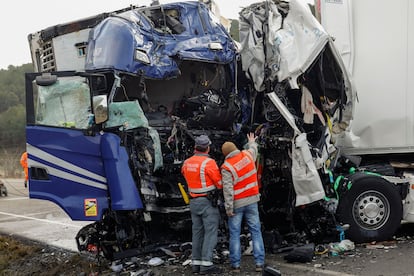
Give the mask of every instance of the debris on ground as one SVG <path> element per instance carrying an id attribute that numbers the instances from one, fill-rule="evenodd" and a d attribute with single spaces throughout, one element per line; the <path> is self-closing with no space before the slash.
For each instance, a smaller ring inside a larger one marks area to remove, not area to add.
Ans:
<path id="1" fill-rule="evenodd" d="M 285 256 L 284 257 L 285 260 L 290 263 L 296 262 L 305 263 L 312 261 L 313 257 L 314 257 L 315 247 L 313 243 L 309 244 L 308 244 L 301 246 L 299 246 L 295 248 Z"/>
<path id="2" fill-rule="evenodd" d="M 0 275 L 58 275 L 95 276 L 99 275 L 110 276 L 114 275 L 155 276 L 167 275 L 174 276 L 189 275 L 191 271 L 191 243 L 163 245 L 156 246 L 152 252 L 144 256 L 137 256 L 111 262 L 91 254 L 79 253 L 47 245 L 11 235 L 0 235 Z M 290 254 L 294 258 L 294 262 L 300 262 L 311 269 L 320 270 L 334 270 L 362 276 L 369 264 L 379 264 L 385 260 L 389 261 L 396 260 L 395 254 L 406 254 L 414 240 L 408 236 L 403 236 L 390 241 L 355 244 L 349 240 L 344 240 L 334 245 L 342 244 L 344 250 L 334 256 L 331 252 L 330 244 L 299 244 L 287 246 L 282 253 L 267 254 L 266 258 L 268 263 L 263 270 L 268 275 L 279 275 L 281 264 L 290 262 L 284 257 Z M 224 247 L 216 252 L 215 263 L 226 271 L 224 275 L 232 275 L 229 271 L 228 250 Z M 245 254 L 243 264 L 243 271 L 251 275 L 258 275 L 254 271 L 254 264 L 253 257 Z M 286 273 L 282 271 L 284 275 L 296 275 Z M 386 250 L 397 248 L 399 250 Z"/>
<path id="3" fill-rule="evenodd" d="M 355 248 L 355 244 L 351 241 L 347 239 L 344 239 L 339 242 L 331 243 L 329 245 L 329 251 L 331 255 L 335 256 L 347 251 L 353 250 Z"/>
<path id="4" fill-rule="evenodd" d="M 97 265 L 95 259 L 89 256 L 51 246 L 47 246 L 37 242 L 25 240 L 18 237 L 3 235 L 0 234 L 0 275 L 79 275 L 83 273 L 86 275 L 95 275 L 93 274 L 101 271 Z"/>
<path id="5" fill-rule="evenodd" d="M 375 242 L 367 243 L 363 244 L 364 247 L 368 249 L 384 249 L 397 248 L 397 241 L 393 240 L 394 241 L 389 241 Z"/>

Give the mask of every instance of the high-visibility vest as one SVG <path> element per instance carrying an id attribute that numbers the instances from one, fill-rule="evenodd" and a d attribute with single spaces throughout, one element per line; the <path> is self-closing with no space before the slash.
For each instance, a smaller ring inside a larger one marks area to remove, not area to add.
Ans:
<path id="1" fill-rule="evenodd" d="M 25 176 L 25 180 L 28 180 L 28 160 L 27 162 L 28 156 L 26 150 L 21 156 L 20 163 L 22 167 L 24 170 Z"/>
<path id="2" fill-rule="evenodd" d="M 183 175 L 186 180 L 190 194 L 191 196 L 195 197 L 198 195 L 206 195 L 206 193 L 215 189 L 216 189 L 215 183 L 216 181 L 216 185 L 220 187 L 221 183 L 221 175 L 216 162 L 205 154 L 196 154 L 186 160 L 185 160 L 181 170 Z"/>
<path id="3" fill-rule="evenodd" d="M 259 194 L 259 190 L 257 178 L 257 173 L 254 161 L 251 155 L 248 151 L 244 150 L 239 153 L 226 159 L 221 168 L 226 170 L 230 172 L 232 176 L 233 180 L 234 200 L 236 200 L 247 197 Z"/>

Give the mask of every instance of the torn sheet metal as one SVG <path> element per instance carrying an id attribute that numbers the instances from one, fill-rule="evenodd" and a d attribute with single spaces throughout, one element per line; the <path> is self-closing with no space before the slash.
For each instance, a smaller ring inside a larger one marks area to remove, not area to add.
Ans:
<path id="1" fill-rule="evenodd" d="M 251 75 L 254 81 L 256 90 L 261 91 L 265 90 L 264 83 L 266 73 L 271 81 L 282 81 L 288 79 L 292 88 L 298 88 L 297 77 L 303 73 L 310 65 L 321 51 L 328 41 L 329 36 L 306 7 L 297 0 L 291 1 L 284 1 L 277 5 L 274 1 L 266 1 L 254 4 L 240 12 L 240 38 L 242 46 L 242 59 L 243 69 Z M 281 13 L 281 9 L 285 9 L 287 16 Z M 264 72 L 269 69 L 268 73 Z"/>
<path id="2" fill-rule="evenodd" d="M 308 142 L 306 138 L 306 134 L 302 133 L 295 138 L 292 144 L 292 174 L 293 182 L 296 194 L 296 199 L 295 206 L 298 206 L 311 203 L 324 198 L 325 194 L 320 177 L 316 168 L 310 151 Z"/>
<path id="3" fill-rule="evenodd" d="M 251 5 L 240 12 L 240 31 L 242 63 L 242 67 L 246 72 L 247 77 L 252 80 L 257 91 L 265 92 L 269 98 L 295 133 L 292 143 L 292 179 L 296 194 L 296 206 L 313 202 L 322 199 L 325 195 L 321 180 L 317 170 L 323 168 L 325 163 L 334 149 L 335 138 L 346 130 L 352 117 L 355 94 L 343 63 L 333 44 L 332 39 L 312 14 L 306 5 L 297 0 L 290 1 L 265 1 Z M 284 104 L 290 101 L 288 96 L 277 92 L 275 83 L 287 82 L 290 86 L 286 93 L 300 89 L 300 109 L 295 112 Z M 307 139 L 307 132 L 320 133 L 320 141 L 312 145 Z M 302 123 L 298 124 L 298 116 L 301 116 Z"/>
<path id="4" fill-rule="evenodd" d="M 339 95 L 342 99 L 341 108 L 331 114 L 330 122 L 332 131 L 335 136 L 347 129 L 353 116 L 356 91 L 349 77 L 348 73 L 331 37 L 326 32 L 319 22 L 315 19 L 308 7 L 304 4 L 297 0 L 290 1 L 265 1 L 253 4 L 240 12 L 240 31 L 242 67 L 248 77 L 252 80 L 257 91 L 266 91 L 265 80 L 269 83 L 287 81 L 292 89 L 299 88 L 298 77 L 310 70 L 315 66 L 319 66 L 321 71 L 319 76 L 322 80 L 326 79 L 329 73 L 333 68 L 324 68 L 323 59 L 327 59 L 341 71 L 339 78 L 343 78 L 344 91 L 343 95 Z M 321 87 L 321 91 L 310 91 L 314 98 L 330 89 L 328 84 L 320 83 L 326 87 Z M 334 96 L 328 94 L 332 105 L 338 100 L 338 95 Z M 325 109 L 331 108 L 327 104 Z"/>
<path id="5" fill-rule="evenodd" d="M 114 69 L 135 74 L 142 72 L 145 77 L 156 79 L 166 79 L 176 77 L 181 74 L 178 64 L 178 60 L 195 60 L 209 62 L 213 60 L 218 63 L 228 64 L 234 60 L 235 50 L 235 45 L 222 25 L 215 21 L 205 5 L 198 2 L 181 2 L 156 6 L 152 9 L 144 8 L 131 10 L 106 18 L 92 30 L 90 35 L 86 65 L 86 70 L 107 69 Z"/>
<path id="6" fill-rule="evenodd" d="M 153 142 L 154 154 L 154 160 L 151 160 L 150 163 L 154 163 L 154 171 L 162 167 L 163 162 L 162 158 L 161 145 L 159 136 L 158 132 L 149 125 L 148 120 L 145 115 L 138 101 L 117 102 L 113 102 L 109 104 L 109 120 L 105 124 L 105 128 L 117 127 L 121 128 L 125 130 L 133 129 L 142 127 L 147 129 L 148 134 L 151 138 Z"/>

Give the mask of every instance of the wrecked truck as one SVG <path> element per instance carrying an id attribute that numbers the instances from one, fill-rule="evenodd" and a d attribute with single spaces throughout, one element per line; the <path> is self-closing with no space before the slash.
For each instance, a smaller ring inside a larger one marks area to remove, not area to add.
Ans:
<path id="1" fill-rule="evenodd" d="M 26 73 L 27 147 L 29 158 L 29 196 L 33 198 L 52 201 L 65 211 L 72 220 L 92 221 L 76 235 L 77 249 L 101 254 L 110 259 L 119 259 L 148 252 L 160 244 L 191 240 L 191 222 L 186 192 L 186 184 L 180 172 L 183 161 L 193 154 L 194 137 L 205 133 L 212 141 L 210 156 L 222 164 L 221 144 L 229 140 L 243 148 L 247 133 L 252 131 L 258 136 L 259 152 L 257 167 L 261 191 L 260 213 L 267 250 L 271 250 L 290 244 L 310 241 L 321 242 L 331 237 L 336 240 L 345 223 L 349 224 L 348 237 L 357 241 L 379 240 L 389 238 L 400 225 L 403 194 L 407 187 L 405 182 L 397 186 L 381 176 L 357 166 L 352 157 L 342 155 L 336 143 L 337 137 L 346 132 L 353 114 L 355 91 L 331 38 L 306 7 L 298 1 L 283 2 L 269 1 L 251 5 L 240 12 L 240 45 L 233 40 L 215 15 L 202 2 L 181 2 L 145 7 L 131 7 L 51 27 L 28 35 L 35 73 Z M 226 224 L 223 216 L 219 234 L 226 243 Z"/>

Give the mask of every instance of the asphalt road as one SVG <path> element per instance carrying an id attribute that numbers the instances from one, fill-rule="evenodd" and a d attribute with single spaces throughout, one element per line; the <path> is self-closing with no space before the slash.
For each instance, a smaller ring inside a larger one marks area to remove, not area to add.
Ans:
<path id="1" fill-rule="evenodd" d="M 395 240 L 388 243 L 379 243 L 375 245 L 357 245 L 356 249 L 338 256 L 323 255 L 315 257 L 313 261 L 308 263 L 288 263 L 283 259 L 284 255 L 278 254 L 268 254 L 265 261 L 273 267 L 277 268 L 283 275 L 337 275 L 346 276 L 350 275 L 383 276 L 414 276 L 414 270 L 414 224 L 403 225 Z M 28 189 L 24 188 L 23 179 L 3 179 L 8 189 L 8 197 L 0 196 L 0 233 L 16 235 L 71 250 L 77 252 L 75 237 L 80 228 L 91 222 L 72 221 L 58 206 L 51 202 L 28 198 Z M 250 256 L 243 256 L 242 268 L 252 261 Z M 242 274 L 240 275 L 255 275 L 254 273 Z"/>
<path id="2" fill-rule="evenodd" d="M 24 183 L 22 179 L 2 179 L 6 184 L 8 195 L 7 197 L 3 196 L 0 197 L 0 232 L 9 234 L 13 234 L 67 249 L 77 251 L 75 237 L 80 228 L 91 222 L 72 221 L 60 207 L 53 203 L 45 200 L 29 199 L 28 194 L 28 189 L 24 187 Z"/>

